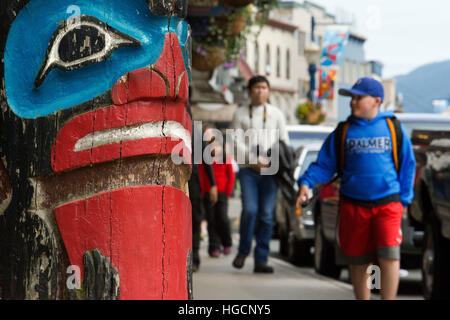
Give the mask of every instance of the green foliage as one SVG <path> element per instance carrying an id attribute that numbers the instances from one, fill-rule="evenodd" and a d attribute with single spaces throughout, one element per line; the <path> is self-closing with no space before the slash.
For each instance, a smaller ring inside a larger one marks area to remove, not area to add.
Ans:
<path id="1" fill-rule="evenodd" d="M 258 13 L 255 18 L 255 24 L 260 27 L 259 28 L 258 34 L 266 23 L 269 17 L 270 12 L 274 9 L 278 7 L 279 7 L 279 0 L 256 0 L 255 4 L 258 10 Z"/>
<path id="2" fill-rule="evenodd" d="M 233 8 L 231 14 L 215 17 L 213 16 L 208 18 L 208 25 L 203 27 L 208 28 L 208 33 L 205 37 L 193 38 L 193 50 L 204 56 L 211 50 L 211 47 L 223 47 L 225 50 L 225 61 L 229 62 L 238 59 L 242 53 L 245 47 L 247 38 L 252 34 L 252 25 L 258 25 L 255 37 L 258 35 L 267 21 L 271 10 L 278 6 L 278 0 L 256 0 L 254 5 L 251 4 L 241 8 Z M 246 25 L 242 31 L 237 34 L 233 34 L 230 29 L 231 23 L 236 20 L 245 21 Z"/>

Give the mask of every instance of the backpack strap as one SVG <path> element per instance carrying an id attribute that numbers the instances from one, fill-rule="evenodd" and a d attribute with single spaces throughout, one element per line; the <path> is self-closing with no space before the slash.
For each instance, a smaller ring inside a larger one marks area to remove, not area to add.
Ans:
<path id="1" fill-rule="evenodd" d="M 349 120 L 344 122 L 340 122 L 336 128 L 334 146 L 335 144 L 336 161 L 336 165 L 338 177 L 340 177 L 342 174 L 344 168 L 345 158 L 345 138 L 350 124 Z"/>
<path id="2" fill-rule="evenodd" d="M 386 118 L 387 123 L 391 134 L 392 146 L 392 150 L 393 158 L 395 166 L 397 172 L 399 172 L 400 168 L 402 143 L 403 143 L 403 132 L 402 132 L 400 123 L 396 117 L 391 117 L 393 118 Z"/>

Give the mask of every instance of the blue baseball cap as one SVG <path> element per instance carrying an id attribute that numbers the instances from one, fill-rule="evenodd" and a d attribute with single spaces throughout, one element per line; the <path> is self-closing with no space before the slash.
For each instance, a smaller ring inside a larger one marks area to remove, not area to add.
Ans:
<path id="1" fill-rule="evenodd" d="M 376 97 L 380 97 L 382 102 L 384 99 L 384 92 L 383 85 L 378 81 L 372 78 L 363 77 L 359 79 L 353 86 L 351 89 L 340 89 L 338 92 L 339 94 L 344 96 L 361 95 L 368 95 Z"/>

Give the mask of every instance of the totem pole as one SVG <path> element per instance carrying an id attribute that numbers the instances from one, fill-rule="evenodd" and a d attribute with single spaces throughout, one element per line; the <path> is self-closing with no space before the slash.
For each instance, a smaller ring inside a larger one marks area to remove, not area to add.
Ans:
<path id="1" fill-rule="evenodd" d="M 191 170 L 188 160 L 179 165 L 172 161 L 173 152 L 186 159 L 191 158 L 191 120 L 187 111 L 190 68 L 190 29 L 184 19 L 187 11 L 187 0 L 112 0 L 104 1 L 82 0 L 17 0 L 0 2 L 0 103 L 0 299 L 187 299 L 192 297 L 191 274 L 191 210 L 187 185 Z"/>

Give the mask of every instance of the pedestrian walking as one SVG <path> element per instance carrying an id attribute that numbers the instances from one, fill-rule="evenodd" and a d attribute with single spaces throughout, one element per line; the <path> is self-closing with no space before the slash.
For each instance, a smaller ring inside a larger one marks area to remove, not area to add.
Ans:
<path id="1" fill-rule="evenodd" d="M 269 80 L 262 76 L 255 76 L 248 81 L 248 93 L 251 101 L 249 105 L 238 108 L 234 115 L 232 127 L 236 130 L 241 129 L 245 132 L 256 132 L 267 139 L 250 139 L 248 144 L 235 143 L 238 155 L 241 151 L 245 156 L 245 160 L 257 159 L 257 164 L 252 164 L 250 160 L 239 164 L 239 157 L 236 158 L 239 166 L 239 179 L 241 188 L 242 210 L 240 222 L 240 239 L 238 253 L 232 264 L 236 268 L 241 269 L 244 265 L 246 257 L 250 254 L 253 236 L 256 240 L 256 245 L 254 251 L 254 273 L 274 273 L 273 267 L 267 264 L 270 240 L 272 235 L 273 215 L 277 192 L 277 185 L 274 175 L 264 174 L 264 170 L 271 166 L 268 151 L 278 144 L 280 139 L 288 143 L 288 137 L 286 129 L 286 121 L 282 112 L 276 107 L 269 104 L 270 88 Z M 269 131 L 278 131 L 278 136 L 264 134 Z"/>
<path id="2" fill-rule="evenodd" d="M 237 197 L 236 195 L 236 191 L 238 183 L 239 183 L 238 179 L 239 167 L 234 158 L 231 157 L 231 158 L 233 169 L 235 176 L 235 181 L 233 189 L 231 196 L 232 197 Z"/>
<path id="3" fill-rule="evenodd" d="M 192 250 L 193 254 L 192 263 L 192 269 L 195 273 L 199 269 L 201 261 L 199 253 L 201 236 L 201 224 L 205 215 L 205 210 L 203 206 L 203 201 L 201 193 L 201 189 L 198 170 L 198 164 L 194 162 L 195 157 L 194 150 L 195 152 L 194 143 L 197 136 L 202 137 L 202 131 L 194 125 L 192 127 L 192 171 L 190 179 L 188 182 L 189 194 L 192 210 Z M 213 203 L 217 202 L 218 195 L 217 192 L 217 188 L 212 168 L 207 162 L 203 167 L 203 169 L 210 185 L 211 186 L 208 193 L 209 200 Z M 201 138 L 202 142 L 202 154 L 206 145 Z"/>
<path id="4" fill-rule="evenodd" d="M 206 158 L 204 163 L 199 168 L 201 192 L 203 196 L 204 208 L 205 208 L 208 227 L 208 252 L 211 257 L 219 257 L 222 246 L 224 255 L 229 255 L 231 252 L 232 242 L 230 221 L 228 215 L 228 200 L 234 188 L 235 178 L 231 157 L 226 155 L 223 146 L 222 139 L 214 138 L 214 134 L 212 129 L 216 128 L 210 126 L 205 132 L 206 140 L 211 142 L 211 151 L 212 161 L 211 165 L 216 183 L 218 195 L 218 199 L 216 203 L 212 203 L 209 196 L 210 188 L 210 183 L 205 170 Z"/>
<path id="5" fill-rule="evenodd" d="M 370 275 L 369 267 L 377 260 L 381 271 L 381 286 L 380 291 L 382 299 L 395 299 L 398 289 L 400 265 L 401 219 L 413 197 L 413 184 L 415 172 L 415 159 L 410 139 L 403 126 L 395 118 L 393 112 L 383 112 L 379 110 L 384 97 L 384 91 L 381 83 L 371 78 L 360 78 L 352 88 L 339 90 L 339 94 L 351 97 L 351 113 L 346 122 L 342 122 L 326 139 L 319 153 L 317 162 L 311 164 L 305 173 L 297 180 L 300 187 L 296 205 L 300 207 L 303 202 L 308 200 L 309 190 L 317 184 L 329 181 L 336 172 L 341 177 L 339 213 L 337 229 L 338 246 L 350 266 L 350 275 L 356 299 L 370 299 L 370 288 L 367 283 Z"/>

